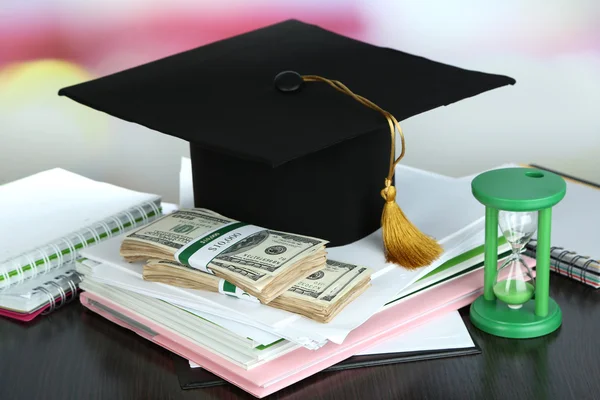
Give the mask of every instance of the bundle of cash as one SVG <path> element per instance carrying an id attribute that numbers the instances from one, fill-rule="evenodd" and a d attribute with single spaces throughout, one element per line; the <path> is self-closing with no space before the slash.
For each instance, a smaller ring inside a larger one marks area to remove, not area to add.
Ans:
<path id="1" fill-rule="evenodd" d="M 153 265 L 158 265 L 168 271 L 169 279 L 176 279 L 182 270 L 172 264 L 156 264 L 160 260 L 177 263 L 190 268 L 182 268 L 197 274 L 211 274 L 223 279 L 260 300 L 262 304 L 267 304 L 290 288 L 297 282 L 324 268 L 326 261 L 325 240 L 301 235 L 275 231 L 242 223 L 203 209 L 183 209 L 167 215 L 126 236 L 120 248 L 120 254 L 128 261 L 153 261 Z"/>
<path id="2" fill-rule="evenodd" d="M 344 307 L 352 302 L 370 286 L 372 270 L 366 267 L 343 263 L 332 260 L 328 260 L 325 268 L 316 272 L 296 283 L 292 287 L 272 301 L 269 305 L 305 316 L 316 321 L 325 323 L 331 321 Z"/>
<path id="3" fill-rule="evenodd" d="M 332 320 L 343 308 L 354 300 L 370 286 L 370 278 L 372 271 L 368 268 L 327 259 L 326 267 L 293 284 L 290 288 L 267 304 L 273 307 L 303 315 L 318 322 L 326 323 Z M 206 290 L 227 294 L 232 296 L 249 300 L 256 300 L 253 296 L 237 288 L 232 284 L 213 275 L 202 273 L 197 273 L 194 269 L 179 263 L 161 260 L 149 260 L 144 268 L 143 275 L 145 280 L 186 288 Z"/>

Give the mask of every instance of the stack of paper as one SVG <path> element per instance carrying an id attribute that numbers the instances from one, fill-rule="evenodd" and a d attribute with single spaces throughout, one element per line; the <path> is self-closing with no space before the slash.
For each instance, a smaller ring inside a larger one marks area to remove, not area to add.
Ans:
<path id="1" fill-rule="evenodd" d="M 317 350 L 299 348 L 275 358 L 257 367 L 246 369 L 203 347 L 198 342 L 152 318 L 146 317 L 116 302 L 91 292 L 84 292 L 81 296 L 82 304 L 91 310 L 157 344 L 197 364 L 257 397 L 263 397 L 295 383 L 309 376 L 321 371 L 371 347 L 378 345 L 399 334 L 471 303 L 482 293 L 483 271 L 478 271 L 459 278 L 454 281 L 442 284 L 431 290 L 410 298 L 395 306 L 374 315 L 366 322 L 351 332 L 341 345 L 330 342 Z M 525 258 L 531 267 L 531 259 Z"/>
<path id="2" fill-rule="evenodd" d="M 389 339 L 380 344 L 361 351 L 349 358 L 322 371 L 323 373 L 357 368 L 361 368 L 450 357 L 474 355 L 482 352 L 472 339 L 471 335 L 458 311 L 453 311 L 432 320 L 406 332 Z M 210 387 L 227 384 L 228 382 L 211 373 L 192 361 L 185 362 L 178 357 L 174 357 L 175 366 L 181 387 L 185 389 Z"/>
<path id="3" fill-rule="evenodd" d="M 482 277 L 484 229 L 484 208 L 472 197 L 469 181 L 455 180 L 407 167 L 397 167 L 398 200 L 409 219 L 422 230 L 433 234 L 445 249 L 442 257 L 430 266 L 417 270 L 407 270 L 385 262 L 380 230 L 353 244 L 328 249 L 328 258 L 369 266 L 373 271 L 371 287 L 328 323 L 319 323 L 303 316 L 258 303 L 207 291 L 187 289 L 143 280 L 143 263 L 128 263 L 118 253 L 124 236 L 115 237 L 83 252 L 86 258 L 76 267 L 85 277 L 81 287 L 87 292 L 82 299 L 84 305 L 180 354 L 258 396 L 263 396 L 313 373 L 337 362 L 410 326 L 419 324 L 432 316 L 467 304 L 479 294 L 483 283 Z M 499 247 L 500 258 L 510 252 L 507 244 Z M 289 363 L 296 359 L 293 369 Z"/>

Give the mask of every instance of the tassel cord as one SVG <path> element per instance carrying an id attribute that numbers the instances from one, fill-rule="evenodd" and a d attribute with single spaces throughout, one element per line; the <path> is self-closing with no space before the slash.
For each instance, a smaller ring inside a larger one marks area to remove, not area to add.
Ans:
<path id="1" fill-rule="evenodd" d="M 441 255 L 443 251 L 442 247 L 433 239 L 424 234 L 408 220 L 396 202 L 396 189 L 392 184 L 395 168 L 405 154 L 405 138 L 398 122 L 393 115 L 362 96 L 356 94 L 339 81 L 331 80 L 315 75 L 306 75 L 301 78 L 308 83 L 317 81 L 326 83 L 341 92 L 353 98 L 360 103 L 381 113 L 386 119 L 390 128 L 391 140 L 390 161 L 388 175 L 385 180 L 385 187 L 380 192 L 385 201 L 381 220 L 383 241 L 386 252 L 386 260 L 409 269 L 413 269 L 428 265 Z M 397 129 L 401 142 L 401 154 L 395 159 L 396 135 Z"/>
<path id="2" fill-rule="evenodd" d="M 390 165 L 387 177 L 385 181 L 385 189 L 383 189 L 386 193 L 391 184 L 394 174 L 395 168 L 405 154 L 405 138 L 399 123 L 393 115 L 369 100 L 352 92 L 349 88 L 339 81 L 327 79 L 316 75 L 306 75 L 302 77 L 304 81 L 311 82 L 320 81 L 328 84 L 340 92 L 345 94 L 353 98 L 360 103 L 372 109 L 381 113 L 386 119 L 390 130 L 391 140 Z M 398 131 L 401 142 L 401 154 L 395 159 L 396 137 L 396 130 Z M 382 197 L 387 200 L 388 196 L 382 192 Z"/>

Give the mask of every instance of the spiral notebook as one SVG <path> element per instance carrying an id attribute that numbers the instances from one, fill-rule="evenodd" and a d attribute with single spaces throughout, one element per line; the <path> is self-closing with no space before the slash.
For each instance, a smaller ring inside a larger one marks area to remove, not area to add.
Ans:
<path id="1" fill-rule="evenodd" d="M 600 285 L 600 229 L 600 185 L 540 166 L 534 165 L 528 166 L 556 173 L 564 177 L 567 184 L 567 191 L 563 200 L 553 208 L 550 269 L 555 272 L 598 289 Z M 535 258 L 537 241 L 533 239 L 527 246 L 526 254 Z"/>
<path id="2" fill-rule="evenodd" d="M 98 243 L 104 239 L 131 229 L 140 223 L 145 223 L 161 214 L 160 196 L 138 192 L 105 183 L 92 180 L 59 168 L 55 168 L 0 186 L 0 220 L 3 224 L 0 233 L 0 292 L 22 284 L 42 274 L 46 274 L 75 260 L 80 249 Z"/>
<path id="3" fill-rule="evenodd" d="M 78 292 L 78 287 L 81 280 L 81 276 L 75 269 L 75 263 L 69 263 L 61 267 L 54 269 L 48 274 L 41 275 L 29 280 L 23 284 L 12 287 L 0 293 L 0 316 L 3 316 L 22 321 L 28 322 L 40 315 L 48 314 L 70 302 L 77 298 Z"/>

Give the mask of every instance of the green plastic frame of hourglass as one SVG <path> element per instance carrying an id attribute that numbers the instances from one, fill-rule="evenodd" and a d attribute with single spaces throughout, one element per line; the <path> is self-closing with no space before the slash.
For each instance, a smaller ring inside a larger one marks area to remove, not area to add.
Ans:
<path id="1" fill-rule="evenodd" d="M 566 183 L 563 178 L 550 172 L 527 168 L 505 168 L 484 172 L 472 180 L 472 192 L 475 198 L 486 207 L 485 222 L 484 293 L 471 305 L 470 314 L 472 323 L 482 331 L 498 336 L 510 338 L 530 338 L 546 335 L 558 329 L 562 322 L 561 310 L 555 301 L 549 297 L 550 249 L 552 207 L 561 201 L 566 193 Z M 521 212 L 529 212 L 538 211 L 538 219 L 536 257 L 536 281 L 534 298 L 528 301 L 519 309 L 510 309 L 508 305 L 497 299 L 493 291 L 498 265 L 497 255 L 498 251 L 498 210 Z"/>

